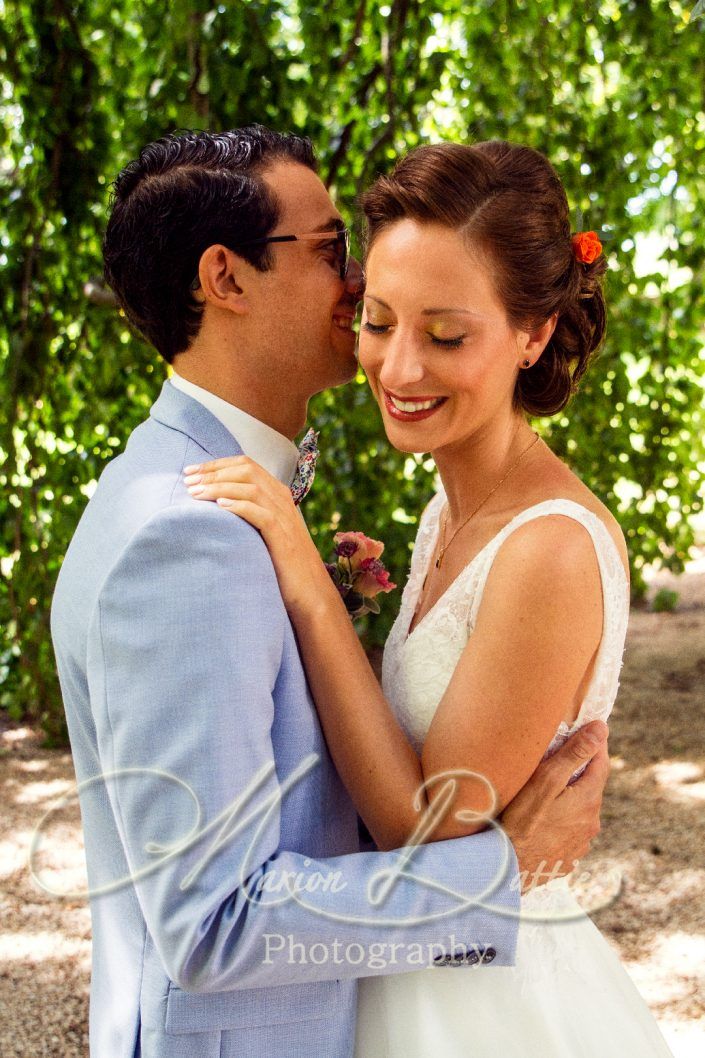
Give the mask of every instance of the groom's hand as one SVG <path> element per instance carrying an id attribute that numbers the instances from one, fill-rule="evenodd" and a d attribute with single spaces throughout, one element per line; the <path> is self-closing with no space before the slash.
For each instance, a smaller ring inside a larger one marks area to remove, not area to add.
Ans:
<path id="1" fill-rule="evenodd" d="M 610 767 L 607 745 L 608 727 L 601 721 L 593 721 L 576 732 L 554 755 L 539 765 L 530 779 L 503 811 L 500 822 L 514 846 L 518 859 L 523 893 L 549 879 L 571 873 L 576 862 L 588 852 L 591 840 L 600 832 L 600 813 L 602 798 Z M 573 773 L 589 762 L 589 766 L 573 785 L 566 785 Z"/>

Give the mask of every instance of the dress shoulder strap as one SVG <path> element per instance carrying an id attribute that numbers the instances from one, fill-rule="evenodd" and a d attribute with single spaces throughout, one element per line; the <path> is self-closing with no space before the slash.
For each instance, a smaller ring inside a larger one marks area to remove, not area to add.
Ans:
<path id="1" fill-rule="evenodd" d="M 421 514 L 407 576 L 402 593 L 398 624 L 393 627 L 401 627 L 406 619 L 408 627 L 408 613 L 413 611 L 421 591 L 430 552 L 434 545 L 438 515 L 445 498 L 441 492 L 436 492 Z"/>
<path id="2" fill-rule="evenodd" d="M 411 568 L 415 573 L 425 571 L 430 550 L 432 549 L 436 536 L 438 517 L 445 501 L 445 495 L 441 489 L 435 493 L 421 514 L 413 551 Z"/>
<path id="3" fill-rule="evenodd" d="M 543 501 L 524 509 L 502 528 L 489 543 L 481 555 L 481 568 L 478 572 L 479 576 L 475 583 L 474 610 L 478 609 L 484 587 L 495 557 L 501 546 L 511 533 L 526 523 L 539 517 L 558 514 L 568 516 L 581 523 L 590 534 L 596 553 L 604 587 L 606 581 L 618 580 L 620 572 L 622 580 L 626 580 L 623 564 L 613 539 L 601 519 L 586 507 L 570 499 L 557 498 Z"/>

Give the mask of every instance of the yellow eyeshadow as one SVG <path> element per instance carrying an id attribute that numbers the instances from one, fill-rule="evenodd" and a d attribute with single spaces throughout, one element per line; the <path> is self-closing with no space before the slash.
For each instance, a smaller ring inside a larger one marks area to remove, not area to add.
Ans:
<path id="1" fill-rule="evenodd" d="M 453 328 L 449 328 L 447 323 L 443 322 L 439 322 L 424 329 L 435 338 L 442 340 L 449 340 L 458 337 L 458 327 Z"/>

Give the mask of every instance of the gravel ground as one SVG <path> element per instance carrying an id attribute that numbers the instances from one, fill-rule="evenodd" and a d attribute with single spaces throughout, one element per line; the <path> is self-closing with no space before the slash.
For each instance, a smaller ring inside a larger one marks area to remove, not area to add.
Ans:
<path id="1" fill-rule="evenodd" d="M 679 580 L 663 573 L 654 578 L 649 596 L 659 587 L 673 587 L 681 594 L 675 613 L 632 612 L 620 691 L 611 722 L 610 752 L 614 764 L 604 803 L 603 830 L 583 864 L 585 878 L 581 888 L 588 907 L 596 907 L 591 916 L 619 954 L 655 1014 L 676 1058 L 700 1058 L 705 1052 L 705 794 L 705 729 L 703 722 L 705 667 L 705 548 Z M 45 810 L 73 786 L 74 776 L 69 753 L 41 748 L 38 732 L 5 722 L 0 729 L 0 783 L 4 808 L 0 833 L 0 1056 L 78 1058 L 87 1055 L 87 999 L 90 962 L 90 916 L 83 900 L 59 900 L 40 889 L 28 871 L 28 853 L 34 829 Z M 82 888 L 84 865 L 78 810 L 75 804 L 54 817 L 46 852 L 39 855 L 44 877 L 62 890 Z"/>

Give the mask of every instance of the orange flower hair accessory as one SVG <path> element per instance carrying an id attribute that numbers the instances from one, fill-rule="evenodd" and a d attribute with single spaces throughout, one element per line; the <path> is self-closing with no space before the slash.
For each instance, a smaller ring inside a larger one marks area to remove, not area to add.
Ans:
<path id="1" fill-rule="evenodd" d="M 603 249 L 600 239 L 595 231 L 590 231 L 586 232 L 580 232 L 572 236 L 571 241 L 574 255 L 579 262 L 589 264 L 593 263 L 600 255 Z"/>

